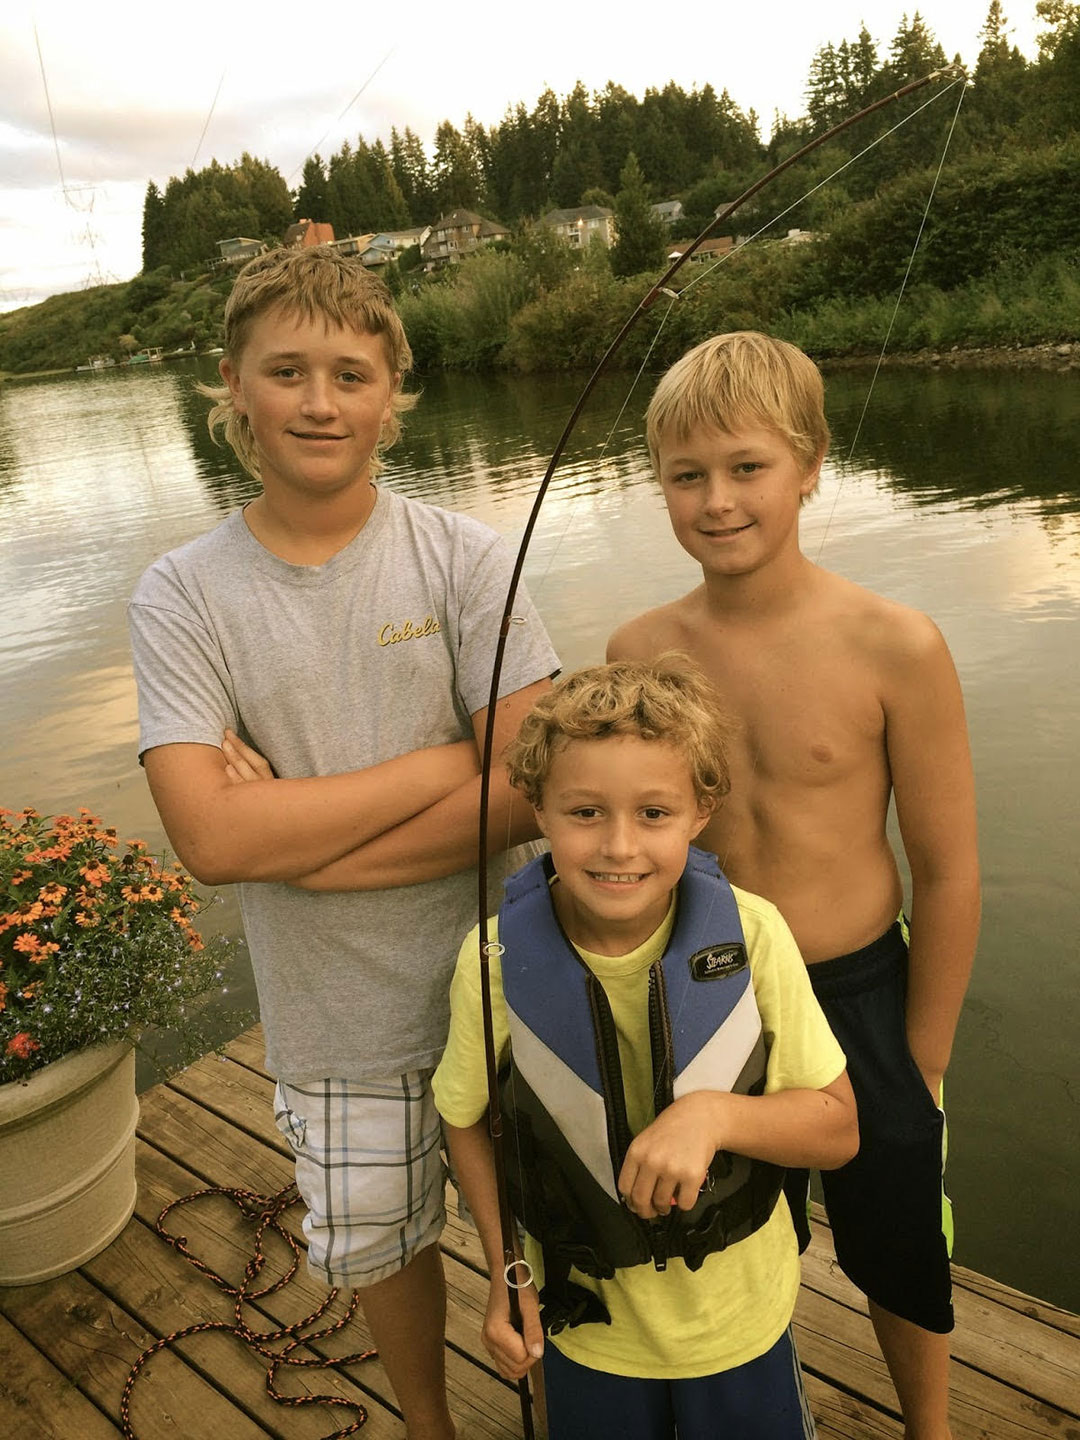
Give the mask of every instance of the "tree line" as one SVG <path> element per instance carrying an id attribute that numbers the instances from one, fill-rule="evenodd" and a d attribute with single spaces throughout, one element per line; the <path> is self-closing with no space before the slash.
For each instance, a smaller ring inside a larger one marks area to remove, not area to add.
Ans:
<path id="1" fill-rule="evenodd" d="M 581 82 L 561 99 L 548 88 L 530 108 L 520 102 L 489 127 L 467 115 L 460 129 L 447 119 L 437 127 L 430 152 L 412 128 L 392 129 L 388 143 L 356 137 L 327 158 L 309 156 L 294 193 L 274 167 L 247 154 L 231 167 L 217 163 L 169 180 L 163 194 L 153 182 L 147 187 L 143 221 L 143 267 L 180 273 L 213 258 L 218 239 L 245 234 L 274 244 L 293 219 L 329 221 L 338 236 L 423 225 L 458 207 L 470 208 L 517 228 L 552 208 L 614 203 L 631 159 L 651 200 L 681 198 L 685 217 L 675 239 L 695 232 L 759 172 L 841 118 L 946 64 L 948 58 L 919 12 L 904 20 L 884 49 L 863 25 L 857 37 L 821 46 L 810 64 L 802 116 L 774 116 L 769 141 L 760 139 L 758 117 L 709 85 L 687 91 L 673 82 L 637 97 L 613 81 L 591 94 Z M 1036 11 L 1045 26 L 1037 59 L 1029 63 L 1010 42 L 1001 0 L 991 0 L 980 38 L 982 43 L 952 153 L 958 155 L 1044 145 L 1073 133 L 1080 123 L 1080 6 L 1067 0 L 1037 0 Z M 829 223 L 840 210 L 930 162 L 941 147 L 942 126 L 936 108 L 907 125 L 903 146 L 881 147 L 805 208 L 800 221 L 808 228 Z M 891 109 L 857 132 L 859 149 L 897 123 Z M 825 175 L 844 153 L 840 141 L 814 159 L 815 170 Z M 770 194 L 770 206 L 805 187 L 802 171 Z"/>

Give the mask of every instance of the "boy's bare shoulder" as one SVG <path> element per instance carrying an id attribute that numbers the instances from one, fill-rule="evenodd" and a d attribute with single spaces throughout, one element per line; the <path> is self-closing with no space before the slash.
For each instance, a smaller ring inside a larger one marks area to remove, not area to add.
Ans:
<path id="1" fill-rule="evenodd" d="M 900 679 L 909 677 L 929 664 L 951 664 L 947 645 L 937 625 L 925 613 L 828 572 L 822 572 L 824 583 L 821 592 L 821 619 L 869 661 Z"/>
<path id="2" fill-rule="evenodd" d="M 607 660 L 652 660 L 662 651 L 688 648 L 697 632 L 703 613 L 703 587 L 685 596 L 637 616 L 619 627 L 611 636 L 607 649 Z"/>

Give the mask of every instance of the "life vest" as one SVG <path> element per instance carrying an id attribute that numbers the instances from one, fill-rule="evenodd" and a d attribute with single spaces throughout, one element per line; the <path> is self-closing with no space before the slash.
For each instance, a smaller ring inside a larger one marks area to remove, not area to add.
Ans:
<path id="1" fill-rule="evenodd" d="M 609 1280 L 618 1269 L 651 1262 L 661 1271 L 675 1255 L 696 1271 L 707 1256 L 754 1233 L 770 1217 L 783 1182 L 782 1168 L 720 1150 L 715 1156 L 696 1206 L 650 1222 L 634 1215 L 622 1202 L 615 1184 L 633 1135 L 628 1121 L 614 1019 L 604 990 L 561 929 L 550 898 L 551 857 L 543 854 L 508 880 L 499 916 L 502 977 L 510 1030 L 510 1058 L 500 1082 L 508 1190 L 516 1216 L 543 1248 L 546 1282 L 541 1298 L 546 1329 L 554 1334 L 565 1325 L 609 1317 L 596 1296 L 568 1280 L 570 1266 L 590 1276 Z M 647 986 L 656 1114 L 683 1094 L 704 1088 L 754 1096 L 764 1092 L 767 1054 L 737 904 L 714 856 L 692 847 L 679 885 L 674 929 L 663 957 L 651 966 Z"/>

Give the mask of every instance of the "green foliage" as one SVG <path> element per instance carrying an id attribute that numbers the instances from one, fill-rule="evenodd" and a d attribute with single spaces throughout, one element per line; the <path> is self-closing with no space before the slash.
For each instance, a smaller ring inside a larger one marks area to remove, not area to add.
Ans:
<path id="1" fill-rule="evenodd" d="M 438 282 L 426 284 L 401 298 L 398 308 L 413 349 L 416 368 L 420 373 L 450 366 L 465 369 L 486 369 L 497 363 L 509 333 L 512 317 L 529 298 L 530 280 L 523 261 L 513 254 L 480 251 L 446 272 Z"/>
<path id="2" fill-rule="evenodd" d="M 145 197 L 143 219 L 143 266 L 146 271 L 165 266 L 174 275 L 207 265 L 218 256 L 217 241 L 238 236 L 247 236 L 278 244 L 292 217 L 291 201 L 284 181 L 275 168 L 244 153 L 238 163 L 224 168 L 216 160 L 199 172 L 188 170 L 182 179 L 171 178 L 162 196 L 151 182 Z"/>
<path id="3" fill-rule="evenodd" d="M 616 276 L 628 276 L 659 268 L 662 263 L 668 241 L 668 233 L 663 223 L 652 211 L 649 189 L 636 156 L 631 151 L 620 175 L 620 188 L 616 196 L 615 219 L 617 238 L 611 253 L 612 270 Z"/>

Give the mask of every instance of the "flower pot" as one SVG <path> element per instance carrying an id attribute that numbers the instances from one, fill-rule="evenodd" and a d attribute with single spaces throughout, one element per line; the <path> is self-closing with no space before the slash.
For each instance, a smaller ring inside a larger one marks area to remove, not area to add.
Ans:
<path id="1" fill-rule="evenodd" d="M 0 1286 L 40 1282 L 74 1269 L 104 1249 L 125 1226 L 135 1207 L 135 1129 L 139 1111 L 134 1082 L 134 1051 L 129 1044 L 116 1043 L 81 1051 L 49 1064 L 23 1081 L 0 1085 Z"/>

